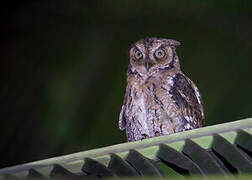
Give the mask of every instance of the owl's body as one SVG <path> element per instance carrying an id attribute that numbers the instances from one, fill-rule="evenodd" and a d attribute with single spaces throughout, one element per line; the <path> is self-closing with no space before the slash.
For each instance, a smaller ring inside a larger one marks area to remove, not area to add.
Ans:
<path id="1" fill-rule="evenodd" d="M 161 135 L 167 135 L 173 133 L 201 127 L 203 124 L 204 115 L 201 97 L 197 88 L 193 82 L 187 77 L 183 73 L 180 69 L 179 60 L 174 49 L 180 44 L 177 41 L 168 39 L 146 38 L 135 43 L 131 48 L 129 52 L 130 60 L 127 76 L 127 84 L 125 96 L 119 120 L 119 126 L 121 130 L 127 129 L 126 130 L 128 141 L 134 141 Z"/>

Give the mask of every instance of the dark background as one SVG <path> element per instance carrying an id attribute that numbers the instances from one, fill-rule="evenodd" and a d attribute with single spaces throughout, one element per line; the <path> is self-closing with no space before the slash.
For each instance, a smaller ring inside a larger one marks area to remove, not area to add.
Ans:
<path id="1" fill-rule="evenodd" d="M 9 2 L 2 11 L 4 19 L 1 29 L 1 39 L 2 48 L 0 70 L 0 148 L 1 157 L 0 167 L 12 165 L 115 144 L 125 142 L 125 133 L 118 130 L 118 118 L 124 95 L 126 82 L 126 73 L 128 61 L 127 51 L 131 43 L 147 36 L 152 36 L 175 39 L 181 42 L 181 46 L 177 50 L 184 73 L 192 79 L 200 89 L 205 105 L 206 125 L 218 124 L 252 116 L 252 82 L 251 68 L 252 64 L 252 7 L 250 1 L 215 0 L 211 1 L 166 0 L 162 1 L 97 1 L 36 0 L 20 2 Z"/>

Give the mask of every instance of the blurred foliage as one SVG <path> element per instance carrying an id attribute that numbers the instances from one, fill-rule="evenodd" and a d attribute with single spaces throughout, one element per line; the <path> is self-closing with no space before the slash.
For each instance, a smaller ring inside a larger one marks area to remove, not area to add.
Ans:
<path id="1" fill-rule="evenodd" d="M 181 63 L 182 70 L 196 83 L 200 90 L 204 100 L 207 125 L 222 123 L 252 116 L 252 85 L 251 80 L 252 50 L 252 2 L 248 0 L 200 1 L 175 0 L 167 1 L 163 0 L 155 1 L 119 1 L 113 0 L 105 1 L 66 1 L 32 0 L 21 3 L 9 3 L 3 8 L 4 23 L 1 29 L 3 38 L 0 71 L 1 82 L 0 89 L 0 97 L 1 101 L 0 110 L 1 117 L 0 126 L 0 151 L 2 155 L 0 167 L 61 155 L 88 149 L 106 146 L 126 141 L 125 134 L 118 129 L 118 117 L 124 96 L 126 81 L 126 72 L 128 63 L 127 51 L 131 43 L 147 36 L 152 36 L 176 39 L 182 43 L 177 50 Z"/>

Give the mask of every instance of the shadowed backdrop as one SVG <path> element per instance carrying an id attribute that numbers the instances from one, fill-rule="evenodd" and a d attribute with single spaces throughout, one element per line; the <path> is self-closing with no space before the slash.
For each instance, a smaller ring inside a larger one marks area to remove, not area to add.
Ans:
<path id="1" fill-rule="evenodd" d="M 161 1 L 79 1 L 57 0 L 53 1 L 31 0 L 20 3 L 9 3 L 3 8 L 4 23 L 1 29 L 2 41 L 2 48 L 0 70 L 1 81 L 0 86 L 0 148 L 1 156 L 0 167 L 22 163 L 125 142 L 126 138 L 125 133 L 118 130 L 118 118 L 125 91 L 126 79 L 126 73 L 128 62 L 127 52 L 130 45 L 140 39 L 149 36 L 175 39 L 181 42 L 181 46 L 177 50 L 183 72 L 196 83 L 203 97 L 206 117 L 206 125 L 218 124 L 252 116 L 252 77 L 251 73 L 252 59 L 252 5 L 249 0 L 201 1 L 197 0 L 193 1 L 181 0 Z"/>

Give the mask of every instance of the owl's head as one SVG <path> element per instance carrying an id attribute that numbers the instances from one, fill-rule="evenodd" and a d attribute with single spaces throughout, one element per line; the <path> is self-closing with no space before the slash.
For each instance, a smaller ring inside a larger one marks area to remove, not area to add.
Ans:
<path id="1" fill-rule="evenodd" d="M 179 63 L 178 56 L 177 58 L 175 50 L 180 44 L 178 41 L 170 39 L 163 39 L 155 38 L 151 37 L 153 38 L 147 38 L 140 40 L 131 46 L 130 51 L 129 49 L 130 66 L 131 70 L 136 71 L 139 73 L 144 74 L 150 74 L 155 71 L 159 69 L 165 69 L 180 68 Z"/>

